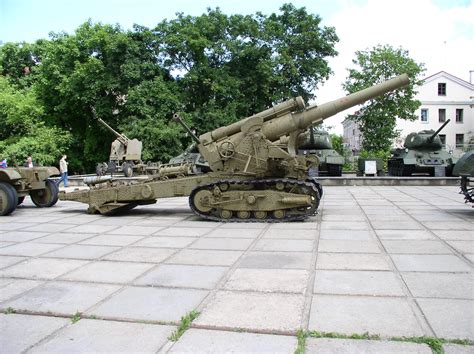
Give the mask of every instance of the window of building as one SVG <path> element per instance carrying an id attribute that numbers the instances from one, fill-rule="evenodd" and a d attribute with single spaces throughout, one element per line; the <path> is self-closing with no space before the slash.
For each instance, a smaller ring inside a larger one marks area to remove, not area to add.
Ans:
<path id="1" fill-rule="evenodd" d="M 438 83 L 438 96 L 446 96 L 446 83 Z"/>
<path id="2" fill-rule="evenodd" d="M 446 120 L 446 109 L 439 109 L 439 121 L 440 123 L 444 123 Z"/>
<path id="3" fill-rule="evenodd" d="M 463 148 L 464 144 L 464 134 L 456 134 L 456 148 Z"/>
<path id="4" fill-rule="evenodd" d="M 444 134 L 440 134 L 438 135 L 443 146 L 444 148 L 446 144 L 446 135 Z"/>
<path id="5" fill-rule="evenodd" d="M 428 122 L 428 109 L 421 109 L 421 114 L 420 118 L 421 122 Z"/>
<path id="6" fill-rule="evenodd" d="M 462 123 L 463 121 L 463 109 L 456 109 L 456 123 Z"/>

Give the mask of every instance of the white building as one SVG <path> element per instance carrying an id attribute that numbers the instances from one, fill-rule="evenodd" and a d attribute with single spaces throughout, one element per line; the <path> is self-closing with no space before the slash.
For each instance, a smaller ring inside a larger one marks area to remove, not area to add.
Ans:
<path id="1" fill-rule="evenodd" d="M 420 107 L 415 113 L 418 118 L 414 121 L 397 119 L 397 128 L 400 132 L 400 136 L 393 144 L 400 148 L 409 133 L 424 130 L 437 130 L 448 119 L 452 120 L 439 134 L 448 151 L 452 150 L 457 155 L 462 155 L 462 150 L 474 136 L 474 85 L 443 71 L 424 79 L 421 86 L 417 88 L 418 93 L 416 97 L 421 103 Z M 343 121 L 344 131 L 344 141 L 349 149 L 357 151 L 360 149 L 361 136 L 357 124 L 349 119 Z"/>

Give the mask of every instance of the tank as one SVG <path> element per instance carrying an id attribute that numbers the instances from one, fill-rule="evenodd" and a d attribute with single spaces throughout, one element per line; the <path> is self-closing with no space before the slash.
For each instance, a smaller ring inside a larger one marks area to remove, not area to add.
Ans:
<path id="1" fill-rule="evenodd" d="M 180 165 L 160 166 L 157 174 L 141 181 L 125 182 L 109 179 L 91 184 L 89 190 L 81 190 L 60 194 L 60 199 L 80 202 L 88 204 L 88 212 L 108 215 L 128 210 L 140 205 L 155 203 L 160 198 L 187 196 L 191 210 L 197 215 L 208 220 L 227 222 L 274 222 L 303 220 L 317 212 L 323 190 L 317 180 L 309 177 L 309 170 L 318 166 L 318 159 L 312 155 L 302 156 L 297 154 L 297 137 L 312 125 L 320 122 L 346 109 L 383 94 L 405 86 L 409 83 L 408 75 L 404 74 L 388 81 L 324 104 L 305 107 L 305 103 L 301 97 L 291 99 L 266 110 L 227 126 L 218 128 L 197 137 L 185 124 L 177 113 L 172 118 L 185 128 L 194 141 L 200 154 L 209 165 L 210 173 L 194 174 L 192 163 L 185 162 Z M 288 134 L 288 142 L 285 149 L 279 147 L 279 139 Z"/>
<path id="2" fill-rule="evenodd" d="M 460 193 L 464 195 L 466 203 L 474 203 L 474 150 L 470 150 L 463 155 L 457 162 L 454 167 L 452 175 L 461 177 L 461 191 Z"/>
<path id="3" fill-rule="evenodd" d="M 132 177 L 134 170 L 144 174 L 147 166 L 141 161 L 142 147 L 142 142 L 136 139 L 130 139 L 125 135 L 116 131 L 108 124 L 100 118 L 97 117 L 94 109 L 92 109 L 94 117 L 97 118 L 98 122 L 106 128 L 116 136 L 116 139 L 112 142 L 110 151 L 109 162 L 107 163 L 103 162 L 96 165 L 96 173 L 98 176 L 102 176 L 108 173 L 112 174 L 118 172 L 122 172 L 125 177 Z"/>
<path id="4" fill-rule="evenodd" d="M 311 154 L 316 155 L 319 160 L 319 175 L 340 176 L 342 175 L 342 170 L 345 160 L 343 156 L 342 156 L 335 150 L 333 148 L 330 136 L 326 131 L 314 127 L 310 127 L 303 143 L 298 147 L 299 153 L 304 155 Z"/>
<path id="5" fill-rule="evenodd" d="M 393 176 L 410 176 L 415 173 L 420 174 L 428 174 L 432 176 L 451 176 L 456 159 L 449 153 L 443 149 L 443 145 L 438 135 L 443 128 L 450 122 L 449 118 L 437 131 L 429 130 L 425 130 L 415 133 L 410 133 L 406 138 L 404 144 L 404 148 L 392 150 L 392 155 L 388 161 L 388 173 Z"/>
<path id="6" fill-rule="evenodd" d="M 192 144 L 181 154 L 169 160 L 169 165 L 179 165 L 184 163 L 188 163 L 193 165 L 195 174 L 205 173 L 210 172 L 210 168 L 208 163 L 199 152 L 196 144 Z"/>
<path id="7" fill-rule="evenodd" d="M 58 186 L 49 178 L 53 176 L 59 176 L 59 170 L 55 167 L 46 167 L 40 166 L 31 168 L 25 167 L 14 167 L 0 168 L 0 216 L 9 215 L 22 203 L 28 194 L 31 198 L 32 202 L 38 207 L 50 207 L 56 204 L 58 200 Z"/>

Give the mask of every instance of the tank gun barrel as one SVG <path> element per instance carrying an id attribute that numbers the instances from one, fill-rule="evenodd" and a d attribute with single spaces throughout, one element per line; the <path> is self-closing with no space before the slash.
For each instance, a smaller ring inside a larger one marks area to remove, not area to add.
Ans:
<path id="1" fill-rule="evenodd" d="M 432 142 L 434 139 L 440 132 L 450 121 L 450 119 L 449 119 L 437 130 L 436 131 L 436 132 L 431 135 L 428 139 L 429 142 Z"/>

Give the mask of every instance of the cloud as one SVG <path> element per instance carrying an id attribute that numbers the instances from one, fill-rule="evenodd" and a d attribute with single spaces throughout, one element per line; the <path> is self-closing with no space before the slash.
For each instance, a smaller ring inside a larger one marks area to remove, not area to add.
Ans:
<path id="1" fill-rule="evenodd" d="M 317 93 L 317 103 L 323 103 L 344 95 L 341 86 L 347 75 L 347 68 L 352 67 L 352 61 L 355 51 L 368 49 L 380 44 L 388 44 L 408 50 L 411 57 L 418 62 L 425 63 L 426 75 L 431 75 L 442 70 L 468 81 L 469 77 L 469 70 L 474 70 L 472 51 L 474 46 L 474 6 L 472 2 L 465 6 L 453 4 L 451 8 L 441 7 L 431 0 L 369 0 L 365 2 L 357 1 L 342 1 L 341 11 L 337 12 L 330 18 L 325 19 L 324 24 L 335 27 L 340 40 L 337 46 L 339 57 L 330 60 L 330 65 L 335 74 Z M 349 110 L 329 119 L 324 123 L 335 127 L 335 133 L 342 134 L 342 121 L 346 115 L 355 110 Z"/>

